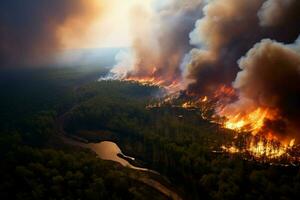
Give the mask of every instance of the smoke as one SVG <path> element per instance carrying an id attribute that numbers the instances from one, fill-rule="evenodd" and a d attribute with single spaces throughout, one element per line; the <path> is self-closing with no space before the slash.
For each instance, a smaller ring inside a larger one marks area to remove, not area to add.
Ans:
<path id="1" fill-rule="evenodd" d="M 300 32 L 300 0 L 267 0 L 258 12 L 258 16 L 259 18 L 261 27 L 269 32 L 268 37 L 283 42 L 288 43 L 292 43 L 299 34 Z"/>
<path id="2" fill-rule="evenodd" d="M 300 80 L 300 39 L 294 42 L 300 33 L 300 0 L 171 0 L 161 1 L 149 0 L 153 5 L 146 6 L 148 1 L 134 7 L 131 12 L 132 23 L 131 28 L 132 42 L 130 51 L 120 53 L 116 58 L 118 62 L 112 71 L 116 77 L 124 79 L 149 80 L 168 86 L 178 83 L 190 93 L 209 96 L 213 95 L 221 86 L 233 86 L 238 92 L 238 100 L 226 107 L 231 112 L 251 112 L 257 108 L 263 108 L 271 111 L 272 117 L 265 122 L 265 129 L 278 133 L 278 135 L 293 134 L 300 129 L 299 124 Z M 0 8 L 0 65 L 36 64 L 40 63 L 51 54 L 64 46 L 63 39 L 83 34 L 89 24 L 104 11 L 104 7 L 114 2 L 106 3 L 102 0 L 2 0 Z"/>
<path id="3" fill-rule="evenodd" d="M 198 48 L 191 51 L 191 59 L 186 69 L 185 76 L 186 74 L 185 80 L 191 83 L 187 88 L 194 93 L 200 93 L 204 95 L 211 95 L 221 84 L 230 85 L 235 76 L 238 71 L 238 67 L 236 62 L 263 34 L 258 25 L 259 21 L 257 16 L 257 12 L 263 3 L 263 0 L 217 0 L 215 1 L 209 1 L 204 8 L 204 17 L 198 20 L 196 24 L 196 27 L 190 35 L 191 41 L 192 44 L 198 46 Z"/>
<path id="4" fill-rule="evenodd" d="M 62 43 L 61 39 L 64 33 L 69 35 L 67 36 L 76 36 L 83 33 L 88 21 L 91 21 L 98 13 L 97 13 L 102 5 L 101 1 L 93 0 L 28 0 L 24 1 L 16 0 L 2 0 L 0 8 L 0 62 L 1 66 L 7 65 L 11 65 L 40 63 L 49 54 L 62 47 Z"/>
<path id="5" fill-rule="evenodd" d="M 192 44 L 198 47 L 190 52 L 191 58 L 184 72 L 185 82 L 189 83 L 187 89 L 192 92 L 204 95 L 211 95 L 221 85 L 226 85 L 230 86 L 236 75 L 239 70 L 237 60 L 241 57 L 256 43 L 264 38 L 268 38 L 287 43 L 293 42 L 300 33 L 300 12 L 299 1 L 295 0 L 239 0 L 217 0 L 213 1 L 209 1 L 203 10 L 204 14 L 203 18 L 199 19 L 194 30 L 190 35 Z"/>
<path id="6" fill-rule="evenodd" d="M 187 91 L 193 94 L 212 96 L 221 87 L 233 85 L 237 93 L 238 100 L 232 103 L 226 102 L 218 113 L 224 116 L 249 116 L 264 117 L 261 133 L 271 133 L 281 138 L 289 137 L 298 135 L 300 115 L 299 109 L 300 95 L 300 69 L 299 38 L 294 44 L 284 45 L 293 42 L 300 35 L 300 3 L 296 0 L 216 0 L 207 2 L 203 9 L 203 17 L 198 20 L 194 29 L 190 34 L 190 44 L 197 46 L 190 51 L 183 76 Z M 220 102 L 224 102 L 221 98 Z"/>
<path id="7" fill-rule="evenodd" d="M 260 108 L 267 109 L 273 113 L 272 119 L 267 120 L 263 128 L 268 131 L 271 131 L 280 137 L 293 136 L 299 138 L 299 134 L 296 130 L 300 130 L 299 119 L 300 121 L 300 112 L 299 108 L 300 104 L 300 44 L 298 39 L 294 44 L 287 45 L 268 39 L 264 39 L 247 52 L 247 55 L 239 60 L 239 65 L 242 71 L 238 73 L 233 85 L 235 89 L 239 92 L 239 100 L 228 106 L 225 112 L 250 113 L 256 108 Z"/>
<path id="8" fill-rule="evenodd" d="M 191 47 L 189 43 L 189 32 L 193 29 L 195 21 L 201 16 L 201 0 L 183 1 L 170 0 L 155 8 L 145 8 L 138 6 L 132 11 L 132 17 L 133 21 L 132 32 L 133 37 L 132 44 L 133 51 L 131 55 L 131 58 L 133 65 L 125 72 L 119 63 L 112 72 L 117 72 L 121 69 L 118 76 L 130 78 L 145 78 L 150 77 L 156 80 L 162 80 L 166 86 L 175 81 L 180 81 L 182 73 L 180 67 L 185 54 L 187 54 Z M 121 64 L 125 62 L 122 60 Z"/>
<path id="9" fill-rule="evenodd" d="M 299 24 L 300 17 L 299 13 L 300 5 L 300 1 L 298 0 L 267 0 L 263 5 L 261 9 L 258 14 L 260 19 L 260 24 L 263 26 L 287 26 L 292 27 L 293 23 L 294 25 Z M 299 30 L 299 27 L 293 27 L 294 28 Z"/>

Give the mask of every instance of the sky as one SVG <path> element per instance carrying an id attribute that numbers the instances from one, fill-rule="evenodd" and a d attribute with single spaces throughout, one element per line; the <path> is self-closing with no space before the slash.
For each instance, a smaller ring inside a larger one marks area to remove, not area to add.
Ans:
<path id="1" fill-rule="evenodd" d="M 38 65 L 49 62 L 54 54 L 68 50 L 81 49 L 93 49 L 123 47 L 129 47 L 132 42 L 132 29 L 138 27 L 133 22 L 132 11 L 138 6 L 144 10 L 150 9 L 150 5 L 157 0 L 28 0 L 24 1 L 16 0 L 1 0 L 0 5 L 0 66 L 33 65 Z"/>
<path id="2" fill-rule="evenodd" d="M 130 13 L 135 6 L 142 6 L 148 8 L 151 6 L 153 1 L 149 0 L 110 0 L 108 5 L 105 5 L 106 7 L 105 11 L 100 10 L 98 11 L 103 13 L 97 17 L 87 28 L 84 34 L 78 35 L 78 37 L 71 37 L 67 34 L 63 34 L 62 39 L 63 47 L 66 49 L 96 48 L 117 47 L 126 47 L 130 46 L 132 38 L 130 33 L 132 24 L 131 15 Z"/>

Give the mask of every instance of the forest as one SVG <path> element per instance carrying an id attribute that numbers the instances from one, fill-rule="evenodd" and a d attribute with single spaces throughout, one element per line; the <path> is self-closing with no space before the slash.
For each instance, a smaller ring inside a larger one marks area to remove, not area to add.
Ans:
<path id="1" fill-rule="evenodd" d="M 88 69 L 80 68 L 36 69 L 25 69 L 21 71 L 1 70 L 1 77 L 0 84 L 1 92 L 0 161 L 0 175 L 1 179 L 0 190 L 0 199 L 106 199 L 152 199 L 148 197 L 155 196 L 159 199 L 166 199 L 165 196 L 148 186 L 137 181 L 133 171 L 125 168 L 114 162 L 100 160 L 90 151 L 64 144 L 58 136 L 57 119 L 75 103 L 76 88 L 98 78 L 102 74 L 107 73 L 106 69 Z M 17 78 L 19 82 L 12 82 Z"/>
<path id="2" fill-rule="evenodd" d="M 116 142 L 125 154 L 136 158 L 136 163 L 140 166 L 155 170 L 168 180 L 172 186 L 183 199 L 300 199 L 300 167 L 290 166 L 285 167 L 245 160 L 238 155 L 231 155 L 212 151 L 232 140 L 234 133 L 202 118 L 200 110 L 189 110 L 167 106 L 153 109 L 146 109 L 147 105 L 154 102 L 163 92 L 160 87 L 143 85 L 134 82 L 127 82 L 110 80 L 106 81 L 96 81 L 100 76 L 106 73 L 107 69 L 92 69 L 88 71 L 80 69 L 62 68 L 59 69 L 42 69 L 35 73 L 27 69 L 22 72 L 1 72 L 4 78 L 0 80 L 1 95 L 0 146 L 1 165 L 0 175 L 1 179 L 0 192 L 1 199 L 151 199 L 167 199 L 167 197 L 150 187 L 133 178 L 139 173 L 111 161 L 104 161 L 96 158 L 95 154 L 85 149 L 64 144 L 60 137 L 58 127 L 62 124 L 66 134 L 82 138 L 90 142 L 111 141 Z M 16 78 L 23 81 L 12 82 Z"/>

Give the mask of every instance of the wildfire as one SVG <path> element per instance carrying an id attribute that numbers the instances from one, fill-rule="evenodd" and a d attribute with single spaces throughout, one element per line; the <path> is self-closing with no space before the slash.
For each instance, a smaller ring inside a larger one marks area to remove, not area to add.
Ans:
<path id="1" fill-rule="evenodd" d="M 257 142 L 258 143 L 251 141 L 251 142 L 248 149 L 249 153 L 256 157 L 263 157 L 265 156 L 269 158 L 277 158 L 287 153 L 288 146 L 279 144 L 275 144 L 271 141 L 267 140 L 265 141 L 261 140 Z"/>
<path id="2" fill-rule="evenodd" d="M 283 163 L 283 160 L 290 162 L 288 163 L 300 162 L 299 156 L 292 155 L 297 152 L 295 143 L 295 139 L 282 141 L 277 138 L 276 130 L 266 128 L 266 120 L 276 120 L 278 116 L 277 112 L 273 109 L 251 106 L 253 107 L 247 107 L 243 110 L 233 108 L 228 106 L 236 96 L 235 91 L 229 87 L 222 86 L 213 96 L 199 96 L 188 93 L 180 92 L 172 93 L 167 95 L 159 101 L 149 105 L 145 108 L 150 109 L 158 108 L 164 106 L 175 108 L 181 108 L 192 111 L 195 110 L 200 112 L 203 119 L 211 121 L 213 123 L 218 123 L 223 127 L 234 131 L 237 133 L 233 140 L 231 145 L 223 145 L 220 147 L 222 151 L 231 154 L 238 154 L 244 156 L 242 158 L 271 163 L 276 162 Z M 149 82 L 153 85 L 165 85 L 164 82 L 157 81 L 154 79 L 139 79 L 138 82 L 148 84 Z M 209 115 L 214 108 L 216 115 Z M 176 84 L 176 81 L 170 85 Z"/>
<path id="3" fill-rule="evenodd" d="M 266 121 L 272 121 L 278 119 L 278 115 L 275 109 L 271 109 L 257 106 L 255 104 L 251 104 L 248 106 L 243 105 L 237 109 L 235 106 L 231 106 L 232 101 L 236 101 L 236 93 L 234 89 L 230 87 L 222 86 L 215 92 L 214 97 L 216 100 L 215 108 L 217 120 L 212 119 L 226 129 L 234 130 L 239 135 L 243 135 L 243 133 L 251 133 L 251 137 L 247 136 L 243 143 L 238 142 L 228 146 L 224 145 L 221 146 L 222 151 L 232 154 L 241 154 L 248 155 L 257 160 L 279 160 L 283 157 L 292 160 L 299 160 L 295 157 L 292 157 L 289 153 L 295 146 L 295 139 L 288 141 L 279 140 L 275 133 L 278 130 L 271 130 L 266 127 Z M 235 136 L 234 140 L 238 140 L 239 136 Z"/>
<path id="4" fill-rule="evenodd" d="M 214 96 L 215 99 L 220 99 L 218 100 L 222 99 L 222 100 L 226 98 L 232 98 L 236 96 L 236 94 L 235 90 L 231 87 L 224 85 L 222 85 L 215 91 Z"/>
<path id="5" fill-rule="evenodd" d="M 223 127 L 227 129 L 233 130 L 239 133 L 242 132 L 250 132 L 254 137 L 245 145 L 240 149 L 234 145 L 228 147 L 224 146 L 220 146 L 222 150 L 229 153 L 246 153 L 252 156 L 257 159 L 262 159 L 260 158 L 269 159 L 277 159 L 283 157 L 289 157 L 288 151 L 292 149 L 295 143 L 295 139 L 290 140 L 287 144 L 281 141 L 271 132 L 264 132 L 263 127 L 266 119 L 271 119 L 274 117 L 274 113 L 273 113 L 267 109 L 258 108 L 248 114 L 243 114 L 239 113 L 235 115 L 226 115 L 227 120 L 223 123 Z M 255 137 L 259 132 L 259 140 Z"/>
<path id="6" fill-rule="evenodd" d="M 123 79 L 123 81 L 127 81 L 136 82 L 142 85 L 152 86 L 156 86 L 161 87 L 165 89 L 170 93 L 174 92 L 179 91 L 181 86 L 179 82 L 177 81 L 168 82 L 163 80 L 163 79 L 152 77 L 146 77 L 142 78 L 138 77 L 131 77 L 129 78 Z"/>
<path id="7" fill-rule="evenodd" d="M 199 107 L 199 106 L 196 102 L 190 101 L 186 102 L 184 102 L 181 106 L 182 108 L 187 109 L 195 109 Z"/>
<path id="8" fill-rule="evenodd" d="M 203 102 L 203 103 L 208 101 L 208 97 L 206 96 L 205 96 L 199 100 L 202 102 Z"/>
<path id="9" fill-rule="evenodd" d="M 245 107 L 243 110 L 239 109 L 237 110 L 228 106 L 235 97 L 236 95 L 235 91 L 232 87 L 222 86 L 214 93 L 214 98 L 217 99 L 216 108 L 216 113 L 217 115 L 225 118 L 225 121 L 222 122 L 222 126 L 227 129 L 233 130 L 239 132 L 251 132 L 254 136 L 261 130 L 264 125 L 266 119 L 273 119 L 276 114 L 275 112 L 269 109 L 259 107 L 255 108 L 251 108 Z"/>
<path id="10" fill-rule="evenodd" d="M 222 145 L 221 148 L 223 151 L 233 154 L 238 153 L 240 152 L 239 147 L 238 149 L 235 145 L 228 147 L 227 147 L 224 145 Z"/>
<path id="11" fill-rule="evenodd" d="M 250 132 L 255 135 L 259 132 L 264 125 L 265 119 L 270 119 L 273 117 L 271 113 L 268 109 L 257 108 L 257 109 L 253 111 L 248 114 L 245 114 L 239 113 L 235 115 L 229 115 L 231 114 L 226 115 L 227 120 L 225 121 L 223 126 L 228 129 L 234 130 L 239 132 L 243 131 Z"/>
<path id="12" fill-rule="evenodd" d="M 291 140 L 288 144 L 283 144 L 280 142 L 276 140 L 270 140 L 264 137 L 257 137 L 253 136 L 250 140 L 250 142 L 248 142 L 240 147 L 237 147 L 234 143 L 230 146 L 221 145 L 221 149 L 225 152 L 232 154 L 240 153 L 252 156 L 254 158 L 257 160 L 270 160 L 279 159 L 284 157 L 289 159 L 292 160 L 296 160 L 297 158 L 292 159 L 292 156 L 288 153 L 294 148 L 295 144 L 295 139 Z"/>
<path id="13" fill-rule="evenodd" d="M 163 85 L 164 82 L 161 80 L 156 79 L 152 77 L 153 78 L 128 78 L 124 79 L 124 81 L 128 81 L 140 83 L 142 85 L 156 86 L 160 86 Z"/>

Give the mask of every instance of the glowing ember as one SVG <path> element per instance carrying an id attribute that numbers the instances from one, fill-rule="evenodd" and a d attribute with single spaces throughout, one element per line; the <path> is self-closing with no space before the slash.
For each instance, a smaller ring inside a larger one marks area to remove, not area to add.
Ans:
<path id="1" fill-rule="evenodd" d="M 222 145 L 221 148 L 223 151 L 234 154 L 237 153 L 241 152 L 240 151 L 238 148 L 233 145 L 234 146 L 227 147 L 224 145 Z"/>
<path id="2" fill-rule="evenodd" d="M 195 102 L 189 101 L 184 103 L 183 103 L 181 107 L 185 109 L 198 108 L 198 106 Z"/>
<path id="3" fill-rule="evenodd" d="M 289 146 L 290 148 L 295 146 L 295 139 L 293 139 L 289 142 Z"/>
<path id="4" fill-rule="evenodd" d="M 206 96 L 205 96 L 199 100 L 202 102 L 203 102 L 203 103 L 208 101 L 208 97 Z"/>
<path id="5" fill-rule="evenodd" d="M 189 108 L 191 106 L 190 102 L 186 102 L 182 104 L 182 108 Z"/>

